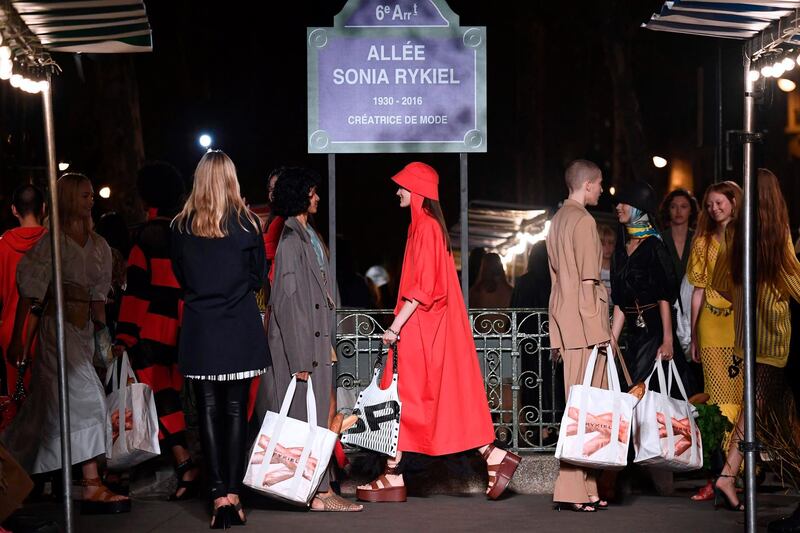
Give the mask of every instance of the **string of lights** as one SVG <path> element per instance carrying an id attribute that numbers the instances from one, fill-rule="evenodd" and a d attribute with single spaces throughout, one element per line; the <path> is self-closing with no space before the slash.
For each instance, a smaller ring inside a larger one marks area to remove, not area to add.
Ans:
<path id="1" fill-rule="evenodd" d="M 16 11 L 9 0 L 0 0 L 0 80 L 8 81 L 11 86 L 27 93 L 34 94 L 49 90 L 50 86 L 49 81 L 50 76 L 60 72 L 60 68 L 43 46 L 36 35 L 32 33 Z"/>

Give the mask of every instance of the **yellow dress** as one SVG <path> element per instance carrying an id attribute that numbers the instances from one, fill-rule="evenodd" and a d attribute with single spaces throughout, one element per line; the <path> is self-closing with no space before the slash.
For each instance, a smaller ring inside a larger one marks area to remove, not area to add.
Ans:
<path id="1" fill-rule="evenodd" d="M 793 298 L 800 302 L 800 264 L 795 256 L 793 243 L 787 241 L 786 253 L 790 260 L 789 271 L 781 271 L 779 277 L 779 286 L 761 284 L 757 284 L 756 313 L 756 362 L 778 368 L 784 368 L 788 362 L 791 333 L 791 318 L 789 308 L 789 299 Z M 724 250 L 725 257 L 710 279 L 709 284 L 721 291 L 730 293 L 737 320 L 735 331 L 735 352 L 738 357 L 743 357 L 744 333 L 743 314 L 739 311 L 743 309 L 743 292 L 740 287 L 733 284 L 728 265 L 727 250 Z"/>
<path id="2" fill-rule="evenodd" d="M 699 235 L 694 238 L 687 267 L 687 280 L 695 287 L 705 289 L 704 300 L 697 320 L 698 336 L 698 346 L 703 369 L 705 391 L 710 397 L 709 402 L 717 404 L 724 415 L 733 423 L 737 419 L 743 396 L 743 365 L 741 356 L 735 353 L 735 336 L 734 311 L 732 305 L 710 286 L 720 250 L 720 243 L 712 236 L 708 238 Z"/>

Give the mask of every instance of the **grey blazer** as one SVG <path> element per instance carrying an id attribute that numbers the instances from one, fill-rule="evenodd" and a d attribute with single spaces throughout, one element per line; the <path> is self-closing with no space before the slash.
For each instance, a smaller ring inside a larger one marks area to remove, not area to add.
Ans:
<path id="1" fill-rule="evenodd" d="M 318 426 L 327 427 L 332 386 L 332 372 L 331 351 L 335 321 L 335 306 L 328 296 L 327 283 L 327 265 L 321 271 L 309 237 L 306 231 L 293 216 L 286 221 L 280 240 L 275 260 L 274 280 L 270 297 L 270 313 L 268 335 L 273 365 L 268 370 L 261 388 L 267 394 L 267 409 L 277 413 L 293 374 L 304 371 L 311 372 L 316 404 Z M 306 390 L 305 383 L 299 382 L 289 416 L 301 420 L 307 420 L 305 402 Z M 320 485 L 320 492 L 328 489 L 327 474 Z"/>

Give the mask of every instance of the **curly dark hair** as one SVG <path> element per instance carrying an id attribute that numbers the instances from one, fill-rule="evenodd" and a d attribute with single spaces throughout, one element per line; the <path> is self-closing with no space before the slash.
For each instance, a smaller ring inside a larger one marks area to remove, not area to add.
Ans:
<path id="1" fill-rule="evenodd" d="M 319 175 L 312 170 L 301 167 L 289 167 L 284 169 L 274 187 L 272 206 L 276 215 L 284 217 L 295 216 L 306 212 L 310 204 L 310 191 L 319 186 Z"/>
<path id="2" fill-rule="evenodd" d="M 690 228 L 694 229 L 698 218 L 699 208 L 697 200 L 688 190 L 681 188 L 677 188 L 666 195 L 666 196 L 662 202 L 659 211 L 660 211 L 661 223 L 663 228 L 668 228 L 670 224 L 670 216 L 669 211 L 671 202 L 677 197 L 681 196 L 687 199 L 690 206 L 690 214 L 688 224 Z"/>
<path id="3" fill-rule="evenodd" d="M 137 190 L 142 200 L 149 207 L 161 209 L 170 209 L 179 207 L 183 200 L 185 189 L 183 179 L 177 169 L 169 163 L 157 161 L 147 163 L 138 170 L 136 184 Z"/>

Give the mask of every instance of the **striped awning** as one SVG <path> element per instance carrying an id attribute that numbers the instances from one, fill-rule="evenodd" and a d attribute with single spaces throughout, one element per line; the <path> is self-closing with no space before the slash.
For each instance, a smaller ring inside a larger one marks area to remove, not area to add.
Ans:
<path id="1" fill-rule="evenodd" d="M 660 12 L 652 15 L 651 19 L 641 26 L 651 30 L 712 37 L 745 40 L 768 28 L 774 22 L 793 14 L 800 6 L 800 1 L 786 0 L 706 0 L 702 1 L 686 0 L 666 1 Z"/>
<path id="2" fill-rule="evenodd" d="M 12 0 L 12 5 L 29 29 L 33 32 L 48 51 L 90 53 L 117 53 L 148 52 L 152 51 L 152 34 L 143 0 Z"/>

